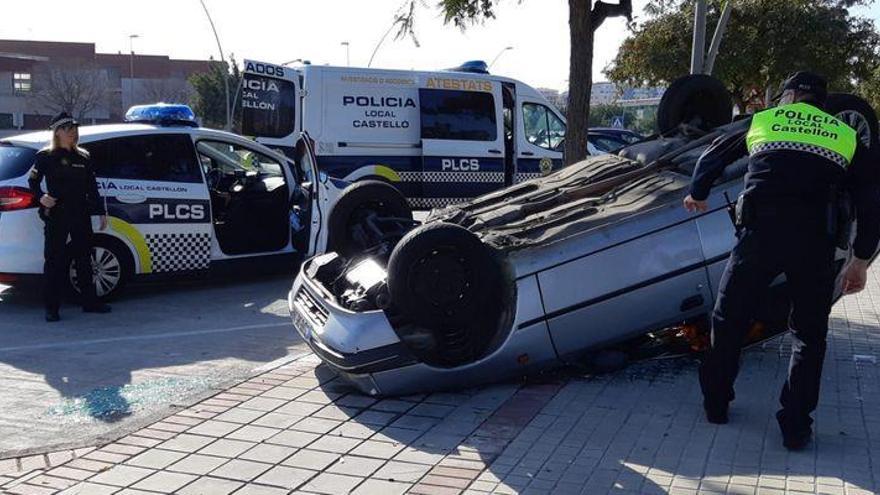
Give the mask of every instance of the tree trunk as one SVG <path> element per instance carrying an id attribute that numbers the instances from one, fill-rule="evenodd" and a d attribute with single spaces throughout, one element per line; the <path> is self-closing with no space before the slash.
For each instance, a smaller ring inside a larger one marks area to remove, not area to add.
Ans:
<path id="1" fill-rule="evenodd" d="M 570 24 L 570 43 L 571 41 L 567 125 L 565 144 L 565 158 L 566 164 L 571 164 L 584 159 L 588 154 L 587 144 L 592 80 L 593 45 L 593 32 L 591 20 L 591 0 L 569 0 Z"/>

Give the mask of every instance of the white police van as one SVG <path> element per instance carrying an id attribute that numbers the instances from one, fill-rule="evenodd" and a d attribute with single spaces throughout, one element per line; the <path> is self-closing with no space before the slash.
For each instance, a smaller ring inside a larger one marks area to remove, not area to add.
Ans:
<path id="1" fill-rule="evenodd" d="M 301 130 L 307 131 L 315 141 L 319 170 L 345 180 L 379 179 L 395 184 L 415 208 L 444 206 L 549 173 L 563 165 L 565 118 L 536 90 L 517 80 L 490 75 L 483 62 L 470 62 L 448 71 L 430 72 L 306 65 L 297 69 L 245 59 L 241 93 L 242 133 L 272 147 L 290 148 Z"/>
<path id="2" fill-rule="evenodd" d="M 402 196 L 391 186 L 379 183 L 364 183 L 344 190 L 347 184 L 317 172 L 311 141 L 305 133 L 297 140 L 289 157 L 236 134 L 198 127 L 191 109 L 183 105 L 159 105 L 135 107 L 127 113 L 128 124 L 80 126 L 80 146 L 89 151 L 95 167 L 98 183 L 108 211 L 109 229 L 95 232 L 93 259 L 96 287 L 100 296 L 110 296 L 135 276 L 191 274 L 230 260 L 273 256 L 308 255 L 324 251 L 330 242 L 334 249 L 342 249 L 341 242 L 353 242 L 345 229 L 364 229 L 348 217 L 357 210 L 363 221 L 363 210 L 385 212 L 396 218 L 412 219 Z M 29 190 L 27 180 L 36 152 L 47 146 L 51 138 L 49 130 L 0 139 L 0 282 L 10 282 L 28 275 L 43 274 L 43 225 L 37 214 L 38 199 Z M 341 231 L 335 239 L 329 236 L 325 226 L 328 215 Z"/>

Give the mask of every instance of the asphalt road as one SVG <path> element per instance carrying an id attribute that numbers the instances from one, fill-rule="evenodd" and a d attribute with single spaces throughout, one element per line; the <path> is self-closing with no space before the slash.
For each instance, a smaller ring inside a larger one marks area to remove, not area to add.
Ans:
<path id="1" fill-rule="evenodd" d="M 237 275 L 226 275 L 218 279 L 133 286 L 114 302 L 111 315 L 84 314 L 74 305 L 63 306 L 61 323 L 45 324 L 38 290 L 0 286 L 0 458 L 31 451 L 47 451 L 62 447 L 94 444 L 97 438 L 118 433 L 117 429 L 130 430 L 174 405 L 189 404 L 213 389 L 253 374 L 256 368 L 274 361 L 288 359 L 307 351 L 290 323 L 285 297 L 293 276 L 287 269 L 283 274 L 252 276 L 243 280 Z"/>

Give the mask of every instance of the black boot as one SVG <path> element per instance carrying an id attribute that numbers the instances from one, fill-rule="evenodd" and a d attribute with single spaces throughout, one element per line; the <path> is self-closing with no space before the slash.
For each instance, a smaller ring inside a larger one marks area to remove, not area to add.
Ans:
<path id="1" fill-rule="evenodd" d="M 811 440 L 812 434 L 812 429 L 810 426 L 796 425 L 791 421 L 788 420 L 783 410 L 780 410 L 775 414 L 780 427 L 783 438 L 783 444 L 786 449 L 794 451 L 802 450 L 808 446 Z"/>
<path id="2" fill-rule="evenodd" d="M 56 322 L 60 320 L 59 309 L 47 308 L 45 314 L 45 320 L 48 322 Z"/>
<path id="3" fill-rule="evenodd" d="M 729 422 L 728 411 L 728 406 L 724 405 L 726 406 L 720 407 L 714 407 L 704 406 L 707 422 L 714 424 L 726 424 Z"/>

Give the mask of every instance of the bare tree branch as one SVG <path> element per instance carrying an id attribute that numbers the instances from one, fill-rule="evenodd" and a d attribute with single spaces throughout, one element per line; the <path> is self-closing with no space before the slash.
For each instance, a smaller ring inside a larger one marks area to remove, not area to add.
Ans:
<path id="1" fill-rule="evenodd" d="M 109 93 L 109 83 L 106 71 L 94 66 L 84 66 L 76 64 L 56 63 L 42 65 L 33 75 L 33 89 L 31 95 L 33 103 L 38 107 L 54 113 L 67 112 L 77 118 L 82 119 L 89 113 L 107 104 Z"/>

